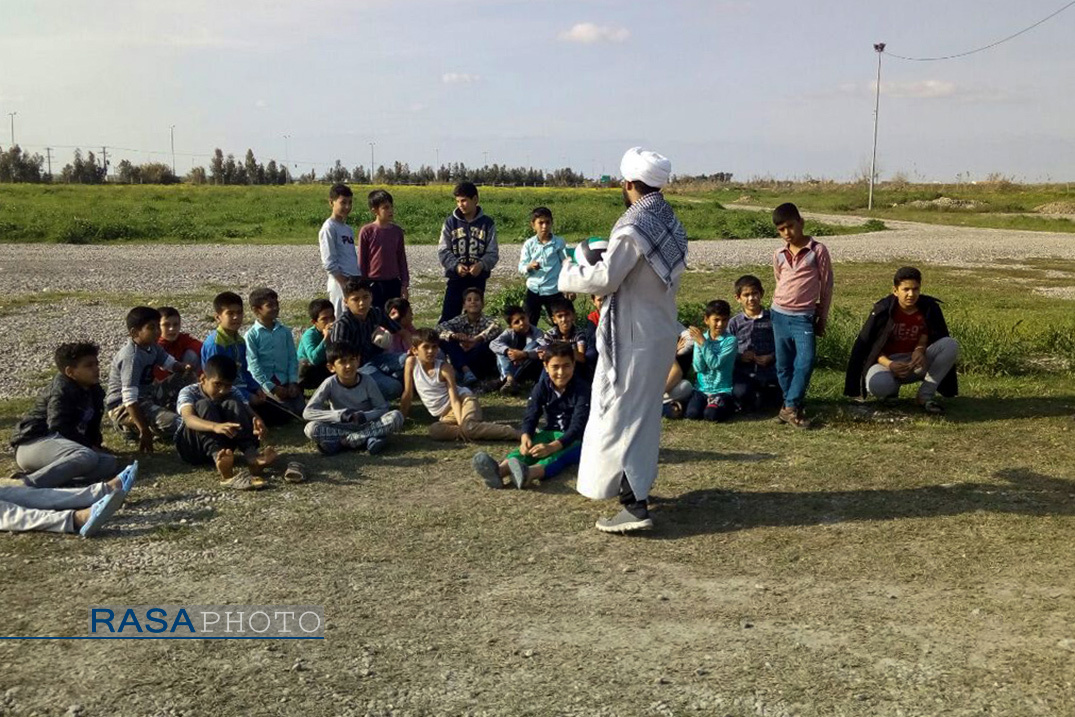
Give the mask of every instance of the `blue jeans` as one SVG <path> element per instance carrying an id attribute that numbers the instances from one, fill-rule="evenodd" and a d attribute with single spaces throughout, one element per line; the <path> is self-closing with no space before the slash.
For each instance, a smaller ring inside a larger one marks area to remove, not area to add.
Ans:
<path id="1" fill-rule="evenodd" d="M 813 315 L 791 315 L 772 311 L 772 321 L 775 344 L 775 358 L 777 378 L 783 395 L 784 405 L 790 408 L 801 408 L 808 388 L 814 365 L 816 344 Z"/>
<path id="2" fill-rule="evenodd" d="M 402 382 L 403 368 L 406 358 L 406 354 L 400 353 L 384 352 L 370 358 L 363 367 L 362 372 L 374 381 L 380 390 L 384 398 L 389 401 L 399 398 L 402 394 L 403 386 Z"/>

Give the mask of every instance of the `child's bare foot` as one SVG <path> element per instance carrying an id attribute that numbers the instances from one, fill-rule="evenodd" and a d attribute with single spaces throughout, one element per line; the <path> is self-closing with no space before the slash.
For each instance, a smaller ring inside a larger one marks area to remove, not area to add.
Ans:
<path id="1" fill-rule="evenodd" d="M 221 482 L 230 482 L 233 476 L 234 460 L 235 460 L 234 453 L 231 449 L 223 449 L 215 455 L 214 461 L 221 478 Z"/>
<path id="2" fill-rule="evenodd" d="M 246 454 L 248 466 L 252 475 L 257 476 L 261 475 L 265 468 L 271 465 L 278 459 L 278 455 L 274 447 L 268 446 L 256 453 L 252 451 Z"/>
<path id="3" fill-rule="evenodd" d="M 76 532 L 80 530 L 84 524 L 88 521 L 91 514 L 91 508 L 86 508 L 74 511 L 74 516 L 73 520 L 74 528 Z"/>

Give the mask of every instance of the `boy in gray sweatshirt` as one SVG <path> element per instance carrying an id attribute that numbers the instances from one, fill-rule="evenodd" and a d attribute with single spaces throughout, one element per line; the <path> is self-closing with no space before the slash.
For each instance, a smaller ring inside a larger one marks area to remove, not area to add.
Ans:
<path id="1" fill-rule="evenodd" d="M 311 397 L 303 413 L 303 418 L 309 421 L 305 429 L 306 434 L 322 452 L 331 455 L 345 449 L 360 450 L 364 448 L 371 454 L 380 454 L 387 445 L 387 436 L 400 430 L 405 422 L 401 411 L 391 409 L 374 381 L 360 373 L 361 357 L 357 348 L 349 343 L 329 343 L 326 349 L 327 366 L 333 375 L 326 379 Z"/>

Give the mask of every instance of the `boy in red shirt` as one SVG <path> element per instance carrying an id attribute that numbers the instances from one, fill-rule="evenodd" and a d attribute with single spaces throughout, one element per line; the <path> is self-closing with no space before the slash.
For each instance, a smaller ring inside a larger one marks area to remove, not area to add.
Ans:
<path id="1" fill-rule="evenodd" d="M 360 228 L 358 236 L 358 257 L 360 270 L 364 278 L 372 284 L 373 306 L 384 311 L 388 300 L 409 297 L 409 272 L 404 244 L 404 233 L 402 228 L 394 222 L 394 203 L 391 194 L 384 190 L 373 190 L 368 196 L 368 205 L 376 220 Z"/>
<path id="2" fill-rule="evenodd" d="M 154 390 L 158 405 L 174 408 L 179 391 L 186 386 L 194 382 L 201 371 L 200 355 L 202 342 L 181 330 L 181 316 L 176 308 L 168 306 L 159 308 L 161 333 L 158 343 L 165 351 L 177 361 L 192 366 L 192 373 L 172 373 L 159 366 L 154 367 Z"/>
<path id="3" fill-rule="evenodd" d="M 853 348 L 845 380 L 845 395 L 863 399 L 868 393 L 882 399 L 896 397 L 902 385 L 922 381 L 916 401 L 928 414 L 943 413 L 943 406 L 934 399 L 938 392 L 946 396 L 955 396 L 958 392 L 955 364 L 959 354 L 959 344 L 950 336 L 938 299 L 921 294 L 922 275 L 915 267 L 902 267 L 895 273 L 892 294 L 876 303 Z"/>

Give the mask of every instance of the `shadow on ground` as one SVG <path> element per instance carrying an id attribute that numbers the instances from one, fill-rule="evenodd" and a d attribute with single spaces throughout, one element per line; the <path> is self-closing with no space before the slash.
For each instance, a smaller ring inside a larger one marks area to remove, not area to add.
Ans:
<path id="1" fill-rule="evenodd" d="M 856 522 L 927 518 L 976 512 L 1003 513 L 1039 516 L 1075 516 L 1075 481 L 1046 475 L 1014 466 L 993 474 L 1000 483 L 970 483 L 935 485 L 893 490 L 875 489 L 811 492 L 753 492 L 724 490 L 715 488 L 692 491 L 675 498 L 651 498 L 659 529 L 651 535 L 656 539 L 677 539 L 697 535 L 746 530 L 762 527 L 791 527 Z"/>

